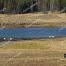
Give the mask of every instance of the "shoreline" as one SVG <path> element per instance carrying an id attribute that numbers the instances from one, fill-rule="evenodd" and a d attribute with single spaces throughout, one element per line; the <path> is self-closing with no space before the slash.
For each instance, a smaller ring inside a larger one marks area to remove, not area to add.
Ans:
<path id="1" fill-rule="evenodd" d="M 6 23 L 0 23 L 0 28 L 4 28 L 2 27 L 7 28 L 45 28 L 49 27 L 47 28 L 52 27 L 66 27 L 66 22 L 54 23 L 56 22 L 49 22 L 39 23 L 41 22 L 37 23 L 30 23 L 32 22 L 24 23 L 26 22 L 22 23 L 24 22 L 18 23 L 20 22 L 16 23 L 12 22 L 14 23 L 8 23 L 4 22 Z"/>
<path id="2" fill-rule="evenodd" d="M 23 41 L 36 40 L 48 40 L 53 39 L 51 40 L 55 39 L 59 39 L 66 38 L 66 36 L 62 36 L 61 38 L 61 36 L 57 37 L 52 36 L 50 37 L 38 38 L 6 38 L 6 36 L 4 40 L 4 38 L 0 38 L 0 42 L 9 41 Z"/>

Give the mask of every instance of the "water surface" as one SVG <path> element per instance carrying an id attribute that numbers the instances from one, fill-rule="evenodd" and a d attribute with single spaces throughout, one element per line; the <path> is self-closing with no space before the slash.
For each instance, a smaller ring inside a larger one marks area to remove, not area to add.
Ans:
<path id="1" fill-rule="evenodd" d="M 61 28 L 14 28 L 12 29 L 4 29 L 0 30 L 0 37 L 8 37 L 6 38 L 10 37 L 21 38 L 44 38 L 53 36 L 56 37 L 61 37 L 66 36 L 66 28 L 65 28 L 61 30 Z"/>

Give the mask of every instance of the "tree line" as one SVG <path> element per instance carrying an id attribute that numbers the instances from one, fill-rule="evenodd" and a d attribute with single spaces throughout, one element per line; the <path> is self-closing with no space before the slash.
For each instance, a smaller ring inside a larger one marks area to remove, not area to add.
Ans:
<path id="1" fill-rule="evenodd" d="M 47 11 L 51 11 L 52 12 L 64 10 L 64 12 L 66 8 L 66 0 L 40 0 L 38 1 L 39 3 L 40 10 L 46 13 Z M 64 9 L 64 8 L 65 8 L 65 9 Z"/>
<path id="2" fill-rule="evenodd" d="M 54 12 L 55 11 L 59 11 L 63 9 L 65 6 L 66 8 L 66 0 L 0 0 L 0 13 L 25 13 L 39 11 L 43 11 L 44 13 L 48 11 Z"/>

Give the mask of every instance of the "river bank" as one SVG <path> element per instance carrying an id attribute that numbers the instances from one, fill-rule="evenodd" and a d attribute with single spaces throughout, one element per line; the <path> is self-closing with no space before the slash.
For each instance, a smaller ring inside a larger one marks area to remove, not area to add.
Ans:
<path id="1" fill-rule="evenodd" d="M 25 28 L 29 27 L 27 28 L 34 27 L 66 27 L 66 14 L 65 13 L 63 14 L 47 14 L 39 13 L 41 14 L 37 13 L 38 14 L 33 13 L 29 14 L 31 13 L 27 14 L 11 14 L 13 15 L 9 14 L 9 15 L 4 14 L 0 14 L 0 28 Z"/>
<path id="2" fill-rule="evenodd" d="M 32 23 L 30 22 L 26 23 L 20 22 L 22 23 L 17 22 L 19 23 L 0 23 L 0 28 L 41 28 L 39 27 L 44 28 L 49 27 L 47 28 L 52 27 L 66 27 L 66 22 L 54 23 L 56 22 L 50 22 L 38 23 Z"/>
<path id="3" fill-rule="evenodd" d="M 20 66 L 32 66 L 30 65 L 35 66 L 39 66 L 37 65 L 42 66 L 54 66 L 52 65 L 57 66 L 61 66 L 59 65 L 63 66 L 66 65 L 66 58 L 65 60 L 64 55 L 66 52 L 66 38 L 58 38 L 60 39 L 56 38 L 58 39 L 52 39 L 48 40 L 50 39 L 45 40 L 47 39 L 43 40 L 38 40 L 40 41 L 36 40 L 22 41 L 13 41 L 9 42 L 11 41 L 7 42 L 0 42 L 0 65 L 2 66 L 6 65 L 5 66 L 9 65 L 7 66 L 15 66 L 13 65 L 17 66 L 19 65 Z"/>

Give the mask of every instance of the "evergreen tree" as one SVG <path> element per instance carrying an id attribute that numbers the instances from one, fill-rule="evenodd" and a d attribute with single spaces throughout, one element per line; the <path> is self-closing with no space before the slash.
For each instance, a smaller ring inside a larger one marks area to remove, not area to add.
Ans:
<path id="1" fill-rule="evenodd" d="M 0 14 L 2 9 L 3 9 L 3 12 L 6 13 L 20 13 L 18 12 L 22 11 L 27 8 L 34 4 L 34 1 L 37 1 L 38 4 L 37 4 L 39 11 L 43 11 L 45 13 L 49 10 L 52 12 L 56 11 L 57 9 L 57 11 L 63 9 L 65 6 L 66 8 L 66 0 L 0 0 Z M 33 12 L 33 8 L 34 10 L 33 6 L 30 10 Z M 28 6 L 23 5 L 26 4 Z"/>

